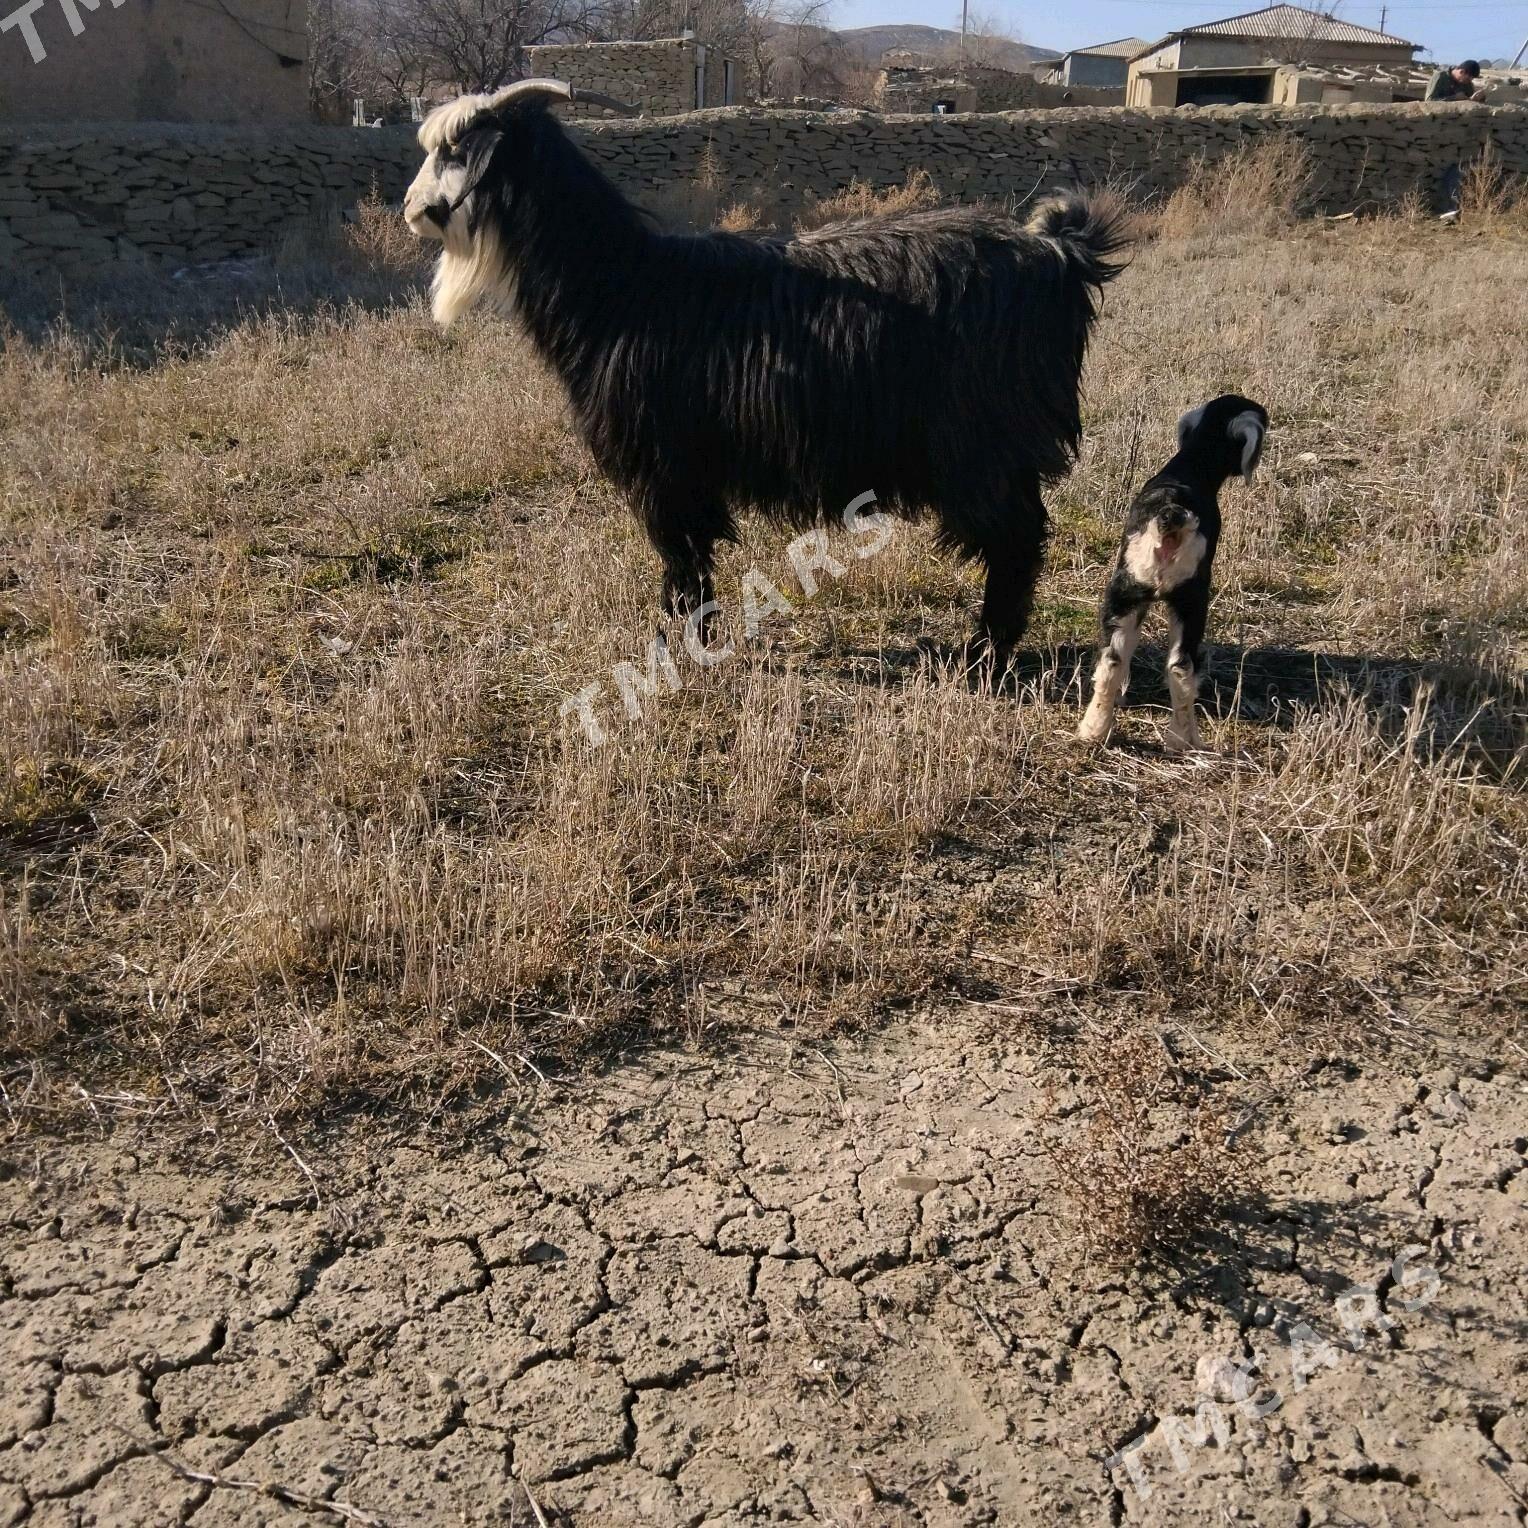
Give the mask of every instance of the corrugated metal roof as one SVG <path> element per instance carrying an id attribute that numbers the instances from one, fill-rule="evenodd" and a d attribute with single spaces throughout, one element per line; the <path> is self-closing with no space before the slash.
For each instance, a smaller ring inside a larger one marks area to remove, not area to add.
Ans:
<path id="1" fill-rule="evenodd" d="M 1182 37 L 1208 35 L 1315 42 L 1344 42 L 1409 47 L 1413 45 L 1396 36 L 1291 4 L 1277 4 L 1251 12 L 1185 28 L 1174 34 Z"/>
<path id="2" fill-rule="evenodd" d="M 1148 40 L 1134 37 L 1129 37 L 1091 46 L 1074 49 L 1066 56 L 1082 55 L 1132 58 L 1151 46 Z"/>

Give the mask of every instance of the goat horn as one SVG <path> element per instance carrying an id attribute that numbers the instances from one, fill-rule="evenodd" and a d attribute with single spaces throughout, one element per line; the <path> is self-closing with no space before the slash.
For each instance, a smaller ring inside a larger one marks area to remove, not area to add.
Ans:
<path id="1" fill-rule="evenodd" d="M 638 108 L 607 95 L 577 88 L 564 81 L 553 78 L 532 78 L 519 81 L 506 87 L 494 95 L 491 102 L 492 108 L 499 108 L 520 100 L 541 96 L 600 107 L 633 116 L 639 114 Z"/>
<path id="2" fill-rule="evenodd" d="M 641 115 L 639 108 L 608 95 L 570 87 L 569 99 L 574 102 L 587 104 L 608 109 L 629 116 Z"/>

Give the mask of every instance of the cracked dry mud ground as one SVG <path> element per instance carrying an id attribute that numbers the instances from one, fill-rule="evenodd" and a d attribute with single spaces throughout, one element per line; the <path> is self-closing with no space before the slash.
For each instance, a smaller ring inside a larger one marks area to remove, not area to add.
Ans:
<path id="1" fill-rule="evenodd" d="M 289 1157 L 196 1166 L 194 1157 L 97 1142 L 17 1148 L 7 1161 L 0 1435 L 0 1523 L 220 1525 L 378 1523 L 918 1524 L 1188 1522 L 1424 1524 L 1524 1522 L 1528 1499 L 1526 1094 L 1516 1077 L 1478 1060 L 1415 1075 L 1398 1066 L 1320 1067 L 1266 1107 L 1264 1193 L 1238 1210 L 1221 1241 L 1170 1269 L 1118 1279 L 1080 1263 L 1062 1225 L 1038 1122 L 1045 1080 L 1035 1059 L 947 1020 L 823 1055 L 760 1039 L 750 1057 L 651 1056 L 580 1086 L 556 1086 L 457 1145 L 371 1143 L 344 1133 L 313 1159 L 324 1202 Z M 1333 1302 L 1348 1286 L 1369 1284 L 1390 1327 L 1350 1341 Z M 1199 1389 L 1222 1399 L 1226 1434 L 1196 1447 L 1190 1425 Z M 1237 1407 L 1228 1359 L 1257 1370 Z M 1135 1474 L 1105 1459 L 1141 1436 Z M 280 1497 L 230 1483 L 274 1483 Z"/>

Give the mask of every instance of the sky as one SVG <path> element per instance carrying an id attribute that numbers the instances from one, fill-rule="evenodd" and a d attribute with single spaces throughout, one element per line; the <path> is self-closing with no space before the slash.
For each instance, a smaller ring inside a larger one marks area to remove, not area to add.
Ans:
<path id="1" fill-rule="evenodd" d="M 1209 21 L 1255 9 L 1267 0 L 1066 0 L 1065 4 L 1046 4 L 1031 0 L 971 0 L 971 14 L 995 17 L 1020 41 L 1061 51 L 1132 35 L 1152 40 L 1195 21 Z M 1384 30 L 1421 45 L 1421 55 L 1452 63 L 1465 57 L 1510 59 L 1528 38 L 1528 0 L 1459 0 L 1421 0 L 1416 4 L 1350 3 L 1318 5 L 1360 25 L 1379 27 L 1384 11 Z M 842 27 L 914 22 L 959 29 L 961 0 L 835 0 L 832 24 Z"/>

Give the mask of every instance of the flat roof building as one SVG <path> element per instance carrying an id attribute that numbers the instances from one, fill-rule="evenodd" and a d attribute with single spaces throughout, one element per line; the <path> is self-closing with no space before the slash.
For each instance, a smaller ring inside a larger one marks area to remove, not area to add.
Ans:
<path id="1" fill-rule="evenodd" d="M 1057 60 L 1042 76 L 1046 82 L 1062 85 L 1125 90 L 1130 60 L 1153 47 L 1147 39 L 1128 37 L 1070 51 Z"/>
<path id="2" fill-rule="evenodd" d="M 1387 33 L 1294 5 L 1281 4 L 1181 29 L 1148 46 L 1129 62 L 1125 102 L 1134 107 L 1254 103 L 1273 104 L 1273 73 L 1279 65 L 1405 66 L 1411 64 L 1418 45 Z"/>

